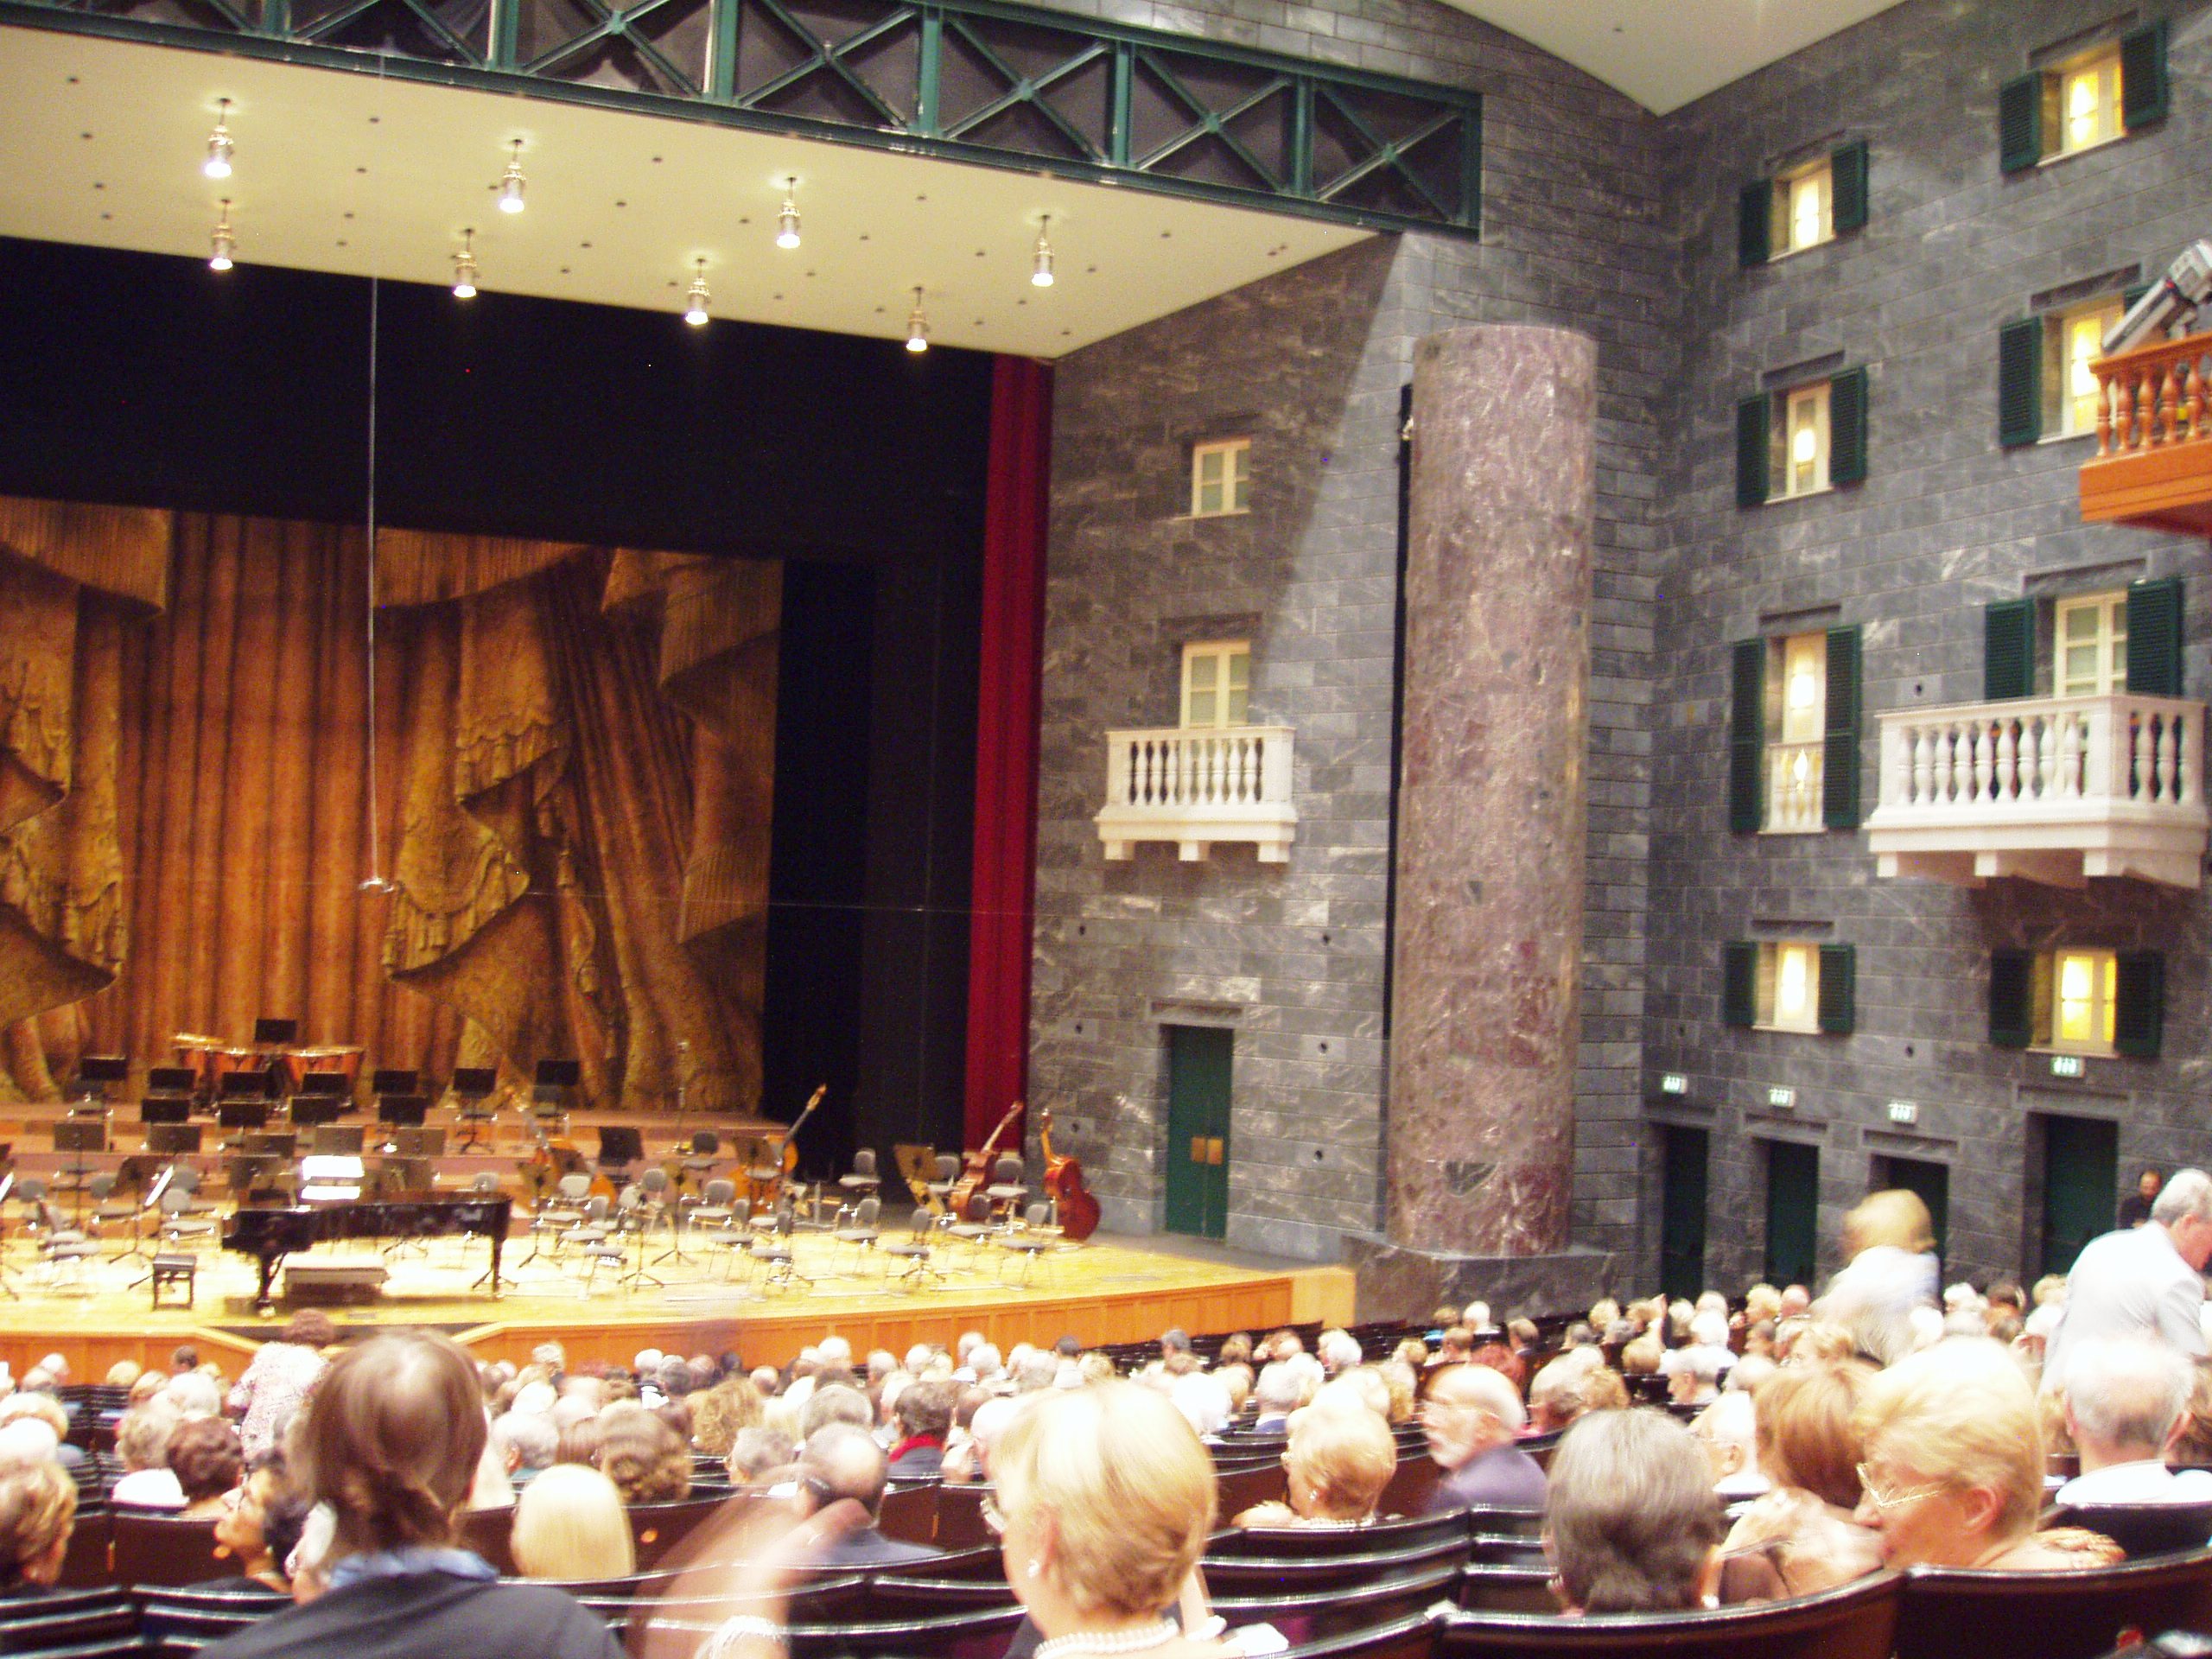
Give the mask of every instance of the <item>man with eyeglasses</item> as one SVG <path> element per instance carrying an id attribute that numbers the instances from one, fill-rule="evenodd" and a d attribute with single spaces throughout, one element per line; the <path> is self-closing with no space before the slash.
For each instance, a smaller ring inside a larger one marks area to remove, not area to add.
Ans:
<path id="1" fill-rule="evenodd" d="M 1547 1484 L 1543 1470 L 1513 1442 L 1526 1421 L 1525 1409 L 1512 1382 L 1493 1369 L 1470 1363 L 1445 1368 L 1434 1376 L 1420 1415 L 1432 1459 L 1446 1472 L 1428 1502 L 1429 1512 L 1442 1513 L 1462 1508 L 1540 1508 L 1545 1501 Z"/>
<path id="2" fill-rule="evenodd" d="M 2187 1168 L 2176 1172 L 2159 1193 L 2145 1225 L 2105 1234 L 2085 1246 L 2069 1274 L 2063 1311 L 2048 1344 L 2041 1388 L 2047 1393 L 2063 1386 L 2071 1352 L 2085 1343 L 2135 1336 L 2163 1343 L 2190 1359 L 2203 1359 L 2209 1351 L 2200 1317 L 2206 1294 L 2202 1273 L 2212 1255 L 2212 1178 L 2199 1169 Z"/>

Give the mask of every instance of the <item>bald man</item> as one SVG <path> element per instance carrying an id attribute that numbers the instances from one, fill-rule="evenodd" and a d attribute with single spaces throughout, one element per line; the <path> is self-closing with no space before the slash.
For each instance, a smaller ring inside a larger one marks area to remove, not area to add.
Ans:
<path id="1" fill-rule="evenodd" d="M 825 1546 L 816 1564 L 820 1568 L 842 1569 L 912 1563 L 935 1559 L 941 1553 L 926 1547 L 886 1537 L 875 1526 L 887 1478 L 887 1453 L 867 1428 L 849 1423 L 833 1422 L 821 1427 L 807 1440 L 796 1469 L 798 1483 L 817 1511 L 843 1497 L 856 1500 L 868 1511 L 869 1524 L 839 1535 Z"/>
<path id="2" fill-rule="evenodd" d="M 1446 1473 L 1428 1503 L 1431 1514 L 1464 1508 L 1540 1508 L 1545 1502 L 1548 1484 L 1542 1469 L 1514 1443 L 1527 1417 L 1516 1389 L 1503 1375 L 1485 1366 L 1467 1363 L 1447 1367 L 1435 1374 L 1420 1413 L 1432 1458 Z"/>

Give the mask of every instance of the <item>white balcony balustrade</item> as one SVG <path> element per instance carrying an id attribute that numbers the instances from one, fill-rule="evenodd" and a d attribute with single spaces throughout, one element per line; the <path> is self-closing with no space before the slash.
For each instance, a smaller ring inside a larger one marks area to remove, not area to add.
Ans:
<path id="1" fill-rule="evenodd" d="M 1764 831 L 1770 834 L 1818 833 L 1823 830 L 1823 747 L 1820 742 L 1770 745 L 1767 750 L 1769 792 Z"/>
<path id="2" fill-rule="evenodd" d="M 1138 842 L 1174 842 L 1184 862 L 1201 861 L 1216 843 L 1251 843 L 1261 863 L 1283 863 L 1295 836 L 1297 816 L 1291 797 L 1294 729 L 1278 725 L 1219 728 L 1122 729 L 1107 733 L 1106 804 L 1096 818 L 1107 860 L 1127 860 Z"/>
<path id="3" fill-rule="evenodd" d="M 2099 696 L 2016 699 L 1885 714 L 1879 717 L 1879 802 L 1866 825 L 1881 877 L 1916 876 L 1972 886 L 1994 877 L 2013 876 L 2063 887 L 2079 887 L 2086 877 L 2128 876 L 2190 890 L 2200 887 L 2209 831 L 2202 784 L 2203 703 L 2179 699 L 2121 693 Z"/>

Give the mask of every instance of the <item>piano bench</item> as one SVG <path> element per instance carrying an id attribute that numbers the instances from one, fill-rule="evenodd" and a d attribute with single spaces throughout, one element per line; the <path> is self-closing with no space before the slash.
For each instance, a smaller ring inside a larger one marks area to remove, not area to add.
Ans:
<path id="1" fill-rule="evenodd" d="M 182 1306 L 189 1309 L 194 1306 L 197 1257 L 188 1254 L 164 1254 L 155 1256 L 149 1278 L 153 1307 L 162 1307 L 165 1291 L 181 1288 L 183 1295 Z"/>

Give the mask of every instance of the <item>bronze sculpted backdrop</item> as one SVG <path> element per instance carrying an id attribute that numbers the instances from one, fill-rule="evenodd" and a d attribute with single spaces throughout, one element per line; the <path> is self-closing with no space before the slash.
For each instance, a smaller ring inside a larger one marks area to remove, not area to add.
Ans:
<path id="1" fill-rule="evenodd" d="M 82 1052 L 128 1052 L 138 1065 L 168 1062 L 180 1030 L 245 1042 L 257 1016 L 296 1017 L 303 1044 L 363 1046 L 370 1066 L 498 1065 L 518 1080 L 542 1058 L 577 1058 L 592 1102 L 659 1107 L 683 1084 L 692 1108 L 748 1111 L 757 1105 L 780 589 L 777 563 L 398 531 L 378 536 L 376 657 L 370 662 L 365 537 L 354 527 L 0 499 L 0 1098 L 50 1098 Z M 384 869 L 371 870 L 369 673 L 376 675 L 375 789 Z"/>

